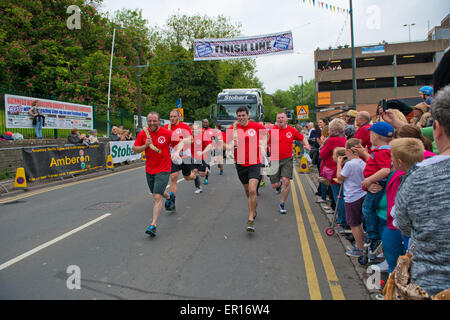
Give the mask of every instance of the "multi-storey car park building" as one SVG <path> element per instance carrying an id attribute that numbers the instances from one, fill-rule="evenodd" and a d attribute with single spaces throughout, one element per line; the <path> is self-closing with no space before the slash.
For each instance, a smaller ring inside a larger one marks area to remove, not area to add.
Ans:
<path id="1" fill-rule="evenodd" d="M 386 98 L 418 96 L 420 87 L 427 85 L 432 85 L 432 75 L 443 54 L 444 50 L 450 46 L 450 33 L 449 14 L 442 21 L 440 26 L 435 27 L 429 32 L 426 40 L 402 43 L 389 43 L 383 42 L 368 46 L 355 47 L 356 68 L 355 72 L 357 85 L 356 98 L 356 111 L 367 110 L 374 116 L 379 100 Z M 318 110 L 330 109 L 333 107 L 353 105 L 351 47 L 330 48 L 326 50 L 317 49 L 314 55 L 315 61 L 316 105 Z M 337 111 L 327 111 L 316 114 L 318 119 L 334 114 Z"/>

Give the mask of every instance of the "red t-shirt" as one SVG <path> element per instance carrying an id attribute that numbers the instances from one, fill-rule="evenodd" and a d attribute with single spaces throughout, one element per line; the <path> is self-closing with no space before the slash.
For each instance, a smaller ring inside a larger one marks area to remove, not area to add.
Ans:
<path id="1" fill-rule="evenodd" d="M 194 158 L 198 160 L 205 160 L 207 159 L 207 155 L 199 156 L 197 154 L 198 151 L 204 151 L 207 146 L 212 143 L 212 136 L 210 132 L 205 131 L 205 132 L 202 131 L 198 133 L 199 134 L 193 136 L 193 141 L 191 145 L 191 152 Z"/>
<path id="2" fill-rule="evenodd" d="M 171 128 L 172 133 L 171 140 L 171 147 L 174 149 L 182 139 L 186 138 L 192 135 L 192 132 L 190 126 L 182 122 L 180 122 L 176 125 L 172 125 Z M 182 158 L 186 158 L 190 153 L 190 144 L 186 142 L 180 155 Z M 169 129 L 168 128 L 170 124 L 166 124 L 163 128 Z"/>
<path id="3" fill-rule="evenodd" d="M 260 138 L 264 137 L 267 133 L 267 130 L 262 124 L 251 121 L 249 121 L 247 125 L 243 128 L 238 122 L 237 128 L 238 140 L 238 144 L 237 148 L 234 148 L 234 158 L 236 163 L 243 166 L 248 166 L 262 163 L 262 158 L 260 152 Z M 233 141 L 233 126 L 230 126 L 226 132 L 226 141 Z"/>
<path id="4" fill-rule="evenodd" d="M 160 127 L 155 133 L 149 130 L 154 146 L 161 150 L 161 153 L 157 153 L 157 152 L 148 148 L 145 150 L 146 160 L 146 172 L 150 174 L 156 174 L 162 172 L 170 172 L 171 170 L 170 142 L 172 132 L 162 127 Z M 140 146 L 144 145 L 147 138 L 147 136 L 144 130 L 141 130 L 137 136 L 134 145 L 136 146 Z"/>
<path id="5" fill-rule="evenodd" d="M 304 137 L 298 130 L 288 125 L 285 129 L 282 129 L 277 126 L 272 127 L 269 132 L 269 142 L 271 153 L 270 160 L 280 160 L 292 157 L 292 148 L 294 140 L 303 141 Z"/>
<path id="6" fill-rule="evenodd" d="M 389 146 L 382 146 L 372 150 L 370 158 L 367 160 L 365 168 L 362 173 L 366 179 L 381 169 L 386 168 L 390 169 L 392 162 L 391 157 L 390 150 Z"/>
<path id="7" fill-rule="evenodd" d="M 370 123 L 367 123 L 367 124 L 359 128 L 355 134 L 354 138 L 360 139 L 361 141 L 361 145 L 364 147 L 368 147 L 366 148 L 370 151 L 372 147 L 372 145 L 370 139 L 370 131 L 366 130 L 369 129 L 371 127 Z"/>

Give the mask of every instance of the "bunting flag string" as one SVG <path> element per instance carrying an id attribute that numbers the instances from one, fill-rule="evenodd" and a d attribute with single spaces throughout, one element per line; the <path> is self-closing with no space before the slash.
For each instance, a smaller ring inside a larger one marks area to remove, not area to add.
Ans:
<path id="1" fill-rule="evenodd" d="M 349 10 L 344 8 L 339 7 L 331 4 L 326 3 L 322 1 L 312 0 L 303 0 L 303 3 L 305 3 L 305 5 L 308 1 L 310 5 L 334 12 L 340 13 L 343 14 L 349 14 Z"/>

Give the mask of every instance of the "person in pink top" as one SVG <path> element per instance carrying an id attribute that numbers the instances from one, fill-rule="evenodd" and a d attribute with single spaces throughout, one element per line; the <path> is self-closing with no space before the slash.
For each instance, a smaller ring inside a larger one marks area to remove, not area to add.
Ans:
<path id="1" fill-rule="evenodd" d="M 338 204 L 338 199 L 340 187 L 333 179 L 336 178 L 337 164 L 333 158 L 334 148 L 341 147 L 345 148 L 346 142 L 347 140 L 344 132 L 346 124 L 342 119 L 334 119 L 329 124 L 329 128 L 330 136 L 325 141 L 320 152 L 320 158 L 322 159 L 321 168 L 321 175 L 330 181 L 334 200 L 338 209 L 338 216 L 337 223 L 341 225 L 343 228 L 347 228 L 346 216 L 343 192 Z"/>
<path id="2" fill-rule="evenodd" d="M 399 138 L 393 140 L 390 144 L 393 170 L 386 187 L 386 193 L 388 206 L 387 211 L 387 225 L 384 229 L 382 234 L 383 248 L 384 253 L 389 266 L 389 273 L 394 271 L 399 256 L 405 254 L 405 243 L 407 240 L 394 225 L 395 209 L 395 199 L 398 190 L 405 176 L 412 167 L 417 163 L 423 161 L 425 150 L 423 145 L 419 139 L 411 138 Z"/>

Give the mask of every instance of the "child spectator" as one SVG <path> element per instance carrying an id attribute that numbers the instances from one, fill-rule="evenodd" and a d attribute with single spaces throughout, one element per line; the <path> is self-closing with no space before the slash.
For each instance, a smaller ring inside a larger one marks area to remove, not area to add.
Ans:
<path id="1" fill-rule="evenodd" d="M 423 160 L 425 150 L 423 144 L 419 139 L 413 138 L 400 138 L 394 140 L 390 143 L 393 171 L 386 188 L 388 200 L 387 225 L 383 232 L 383 247 L 385 254 L 386 260 L 389 266 L 389 274 L 394 270 L 399 256 L 404 254 L 407 247 L 408 238 L 403 236 L 396 226 L 395 219 L 395 211 L 394 207 L 396 194 L 405 174 L 414 166 L 414 164 Z"/>
<path id="2" fill-rule="evenodd" d="M 363 189 L 367 191 L 371 184 L 378 184 L 384 188 L 375 193 L 368 192 L 364 200 L 362 209 L 365 221 L 367 236 L 367 240 L 370 245 L 370 251 L 374 251 L 380 243 L 381 237 L 376 210 L 385 190 L 386 180 L 391 170 L 390 143 L 394 134 L 394 128 L 388 122 L 377 122 L 368 129 L 370 132 L 370 140 L 372 147 L 371 154 L 367 153 L 362 146 L 353 148 L 367 163 L 363 172 L 365 178 L 362 184 Z"/>
<path id="3" fill-rule="evenodd" d="M 343 182 L 345 206 L 346 217 L 347 223 L 350 227 L 355 241 L 355 245 L 348 248 L 349 250 L 345 253 L 349 256 L 356 257 L 363 255 L 364 243 L 364 232 L 362 224 L 363 219 L 362 206 L 364 199 L 366 195 L 366 191 L 362 190 L 361 185 L 364 178 L 363 171 L 366 165 L 364 161 L 360 159 L 358 154 L 351 149 L 361 144 L 361 140 L 353 138 L 346 141 L 345 152 L 345 157 L 340 155 L 337 159 L 337 179 L 341 182 Z M 343 167 L 343 164 L 346 156 L 347 161 Z"/>

